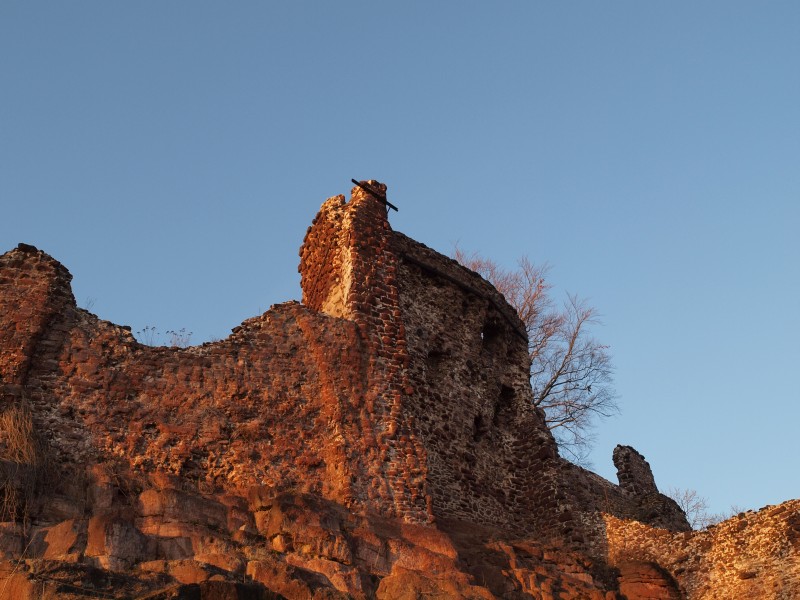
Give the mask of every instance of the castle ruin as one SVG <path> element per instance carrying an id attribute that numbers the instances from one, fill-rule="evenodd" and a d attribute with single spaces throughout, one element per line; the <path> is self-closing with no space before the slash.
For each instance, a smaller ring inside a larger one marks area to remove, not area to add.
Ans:
<path id="1" fill-rule="evenodd" d="M 729 570 L 705 532 L 692 533 L 679 506 L 658 491 L 647 461 L 632 448 L 619 446 L 614 454 L 619 486 L 562 459 L 540 411 L 532 406 L 526 330 L 513 309 L 489 282 L 449 258 L 391 229 L 384 204 L 358 185 L 349 200 L 337 195 L 324 202 L 300 248 L 302 303 L 286 302 L 240 324 L 226 340 L 187 348 L 148 347 L 137 342 L 128 328 L 109 323 L 76 306 L 67 269 L 44 252 L 24 244 L 0 257 L 0 382 L 4 411 L 32 423 L 29 444 L 42 459 L 17 460 L 6 430 L 2 460 L 6 505 L 0 547 L 8 561 L 30 559 L 29 568 L 4 575 L 19 589 L 45 589 L 35 565 L 57 563 L 83 582 L 89 567 L 123 575 L 116 588 L 150 593 L 173 584 L 205 592 L 227 581 L 241 598 L 262 588 L 289 597 L 371 597 L 394 598 L 400 589 L 441 590 L 447 597 L 572 598 L 724 598 L 713 590 L 762 590 L 778 570 L 796 569 L 796 535 L 731 577 L 731 585 L 712 584 Z M 736 540 L 764 526 L 764 518 L 785 533 L 798 523 L 796 506 L 763 517 L 747 516 Z M 50 474 L 46 484 L 32 475 L 36 467 Z M 782 580 L 780 590 L 800 590 L 799 584 Z M 368 186 L 385 193 L 384 185 L 370 180 Z M 790 598 L 776 593 L 749 597 Z"/>

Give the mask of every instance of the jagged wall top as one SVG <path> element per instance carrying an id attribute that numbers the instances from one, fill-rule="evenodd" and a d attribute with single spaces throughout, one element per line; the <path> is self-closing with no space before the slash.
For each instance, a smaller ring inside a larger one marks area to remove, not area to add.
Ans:
<path id="1" fill-rule="evenodd" d="M 348 203 L 342 195 L 327 199 L 308 231 L 299 254 L 304 305 L 287 304 L 246 322 L 226 341 L 183 350 L 144 348 L 127 332 L 74 307 L 67 271 L 49 256 L 15 251 L 0 259 L 0 270 L 7 281 L 0 300 L 24 307 L 23 313 L 5 312 L 21 340 L 2 342 L 5 349 L 30 341 L 17 362 L 34 364 L 24 381 L 35 409 L 49 420 L 45 428 L 70 433 L 54 441 L 64 459 L 79 464 L 107 454 L 129 457 L 133 464 L 195 478 L 204 477 L 222 488 L 241 488 L 258 482 L 279 486 L 297 486 L 347 504 L 372 508 L 387 515 L 425 521 L 435 517 L 452 517 L 519 530 L 533 530 L 576 541 L 598 536 L 584 526 L 583 512 L 598 506 L 598 498 L 613 500 L 615 515 L 650 513 L 650 494 L 634 495 L 590 479 L 561 460 L 540 412 L 532 406 L 526 336 L 516 313 L 489 282 L 445 256 L 391 229 L 385 205 L 357 186 Z M 36 331 L 19 328 L 24 320 L 43 323 Z M 226 430 L 207 431 L 209 423 L 223 423 Z M 297 446 L 311 431 L 314 444 Z M 386 186 L 370 180 L 370 186 L 384 193 Z M 210 411 L 225 418 L 207 420 Z M 142 427 L 139 439 L 129 434 Z"/>
<path id="2" fill-rule="evenodd" d="M 368 273 L 360 272 L 365 266 L 367 271 L 373 271 L 374 262 L 385 243 L 386 234 L 390 229 L 385 205 L 356 185 L 352 190 L 350 202 L 346 201 L 343 195 L 334 196 L 325 201 L 307 232 L 300 250 L 301 261 L 299 267 L 304 304 L 315 310 L 334 316 L 352 318 L 359 307 L 353 306 L 353 281 L 367 285 L 374 282 L 364 280 Z M 379 192 L 385 193 L 386 185 L 371 180 L 366 182 Z"/>
<path id="3" fill-rule="evenodd" d="M 323 205 L 300 250 L 304 305 L 288 302 L 245 322 L 226 340 L 192 348 L 153 348 L 139 345 L 127 329 L 100 320 L 75 305 L 68 271 L 54 259 L 25 243 L 0 257 L 0 392 L 6 409 L 23 400 L 65 475 L 62 481 L 36 495 L 35 522 L 86 526 L 116 510 L 113 524 L 145 544 L 129 563 L 163 564 L 162 537 L 149 509 L 167 481 L 196 506 L 215 507 L 214 532 L 225 526 L 225 507 L 230 505 L 229 522 L 268 534 L 266 520 L 247 514 L 246 491 L 271 504 L 274 493 L 285 489 L 319 495 L 355 510 L 365 508 L 390 516 L 422 522 L 435 518 L 440 526 L 496 526 L 579 547 L 598 563 L 620 567 L 626 597 L 637 598 L 630 590 L 641 585 L 642 564 L 657 563 L 694 597 L 732 597 L 797 597 L 798 502 L 735 518 L 708 532 L 674 533 L 688 528 L 677 504 L 659 494 L 647 460 L 629 446 L 616 448 L 619 487 L 560 459 L 548 431 L 529 401 L 525 338 L 514 332 L 520 322 L 496 290 L 476 274 L 389 227 L 385 206 L 357 187 L 350 202 L 337 195 Z M 284 553 L 285 536 L 275 536 L 272 545 Z M 101 560 L 118 560 L 111 550 L 102 550 Z M 121 473 L 133 478 L 120 491 Z"/>

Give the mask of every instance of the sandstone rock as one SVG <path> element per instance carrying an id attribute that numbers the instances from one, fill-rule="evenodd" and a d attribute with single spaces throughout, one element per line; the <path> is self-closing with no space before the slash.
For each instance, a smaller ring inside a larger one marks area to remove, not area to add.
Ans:
<path id="1" fill-rule="evenodd" d="M 85 509 L 85 502 L 83 498 L 79 498 L 57 495 L 59 496 L 49 496 L 41 498 L 41 504 L 38 510 L 38 514 L 42 520 L 51 521 L 73 520 L 84 518 Z"/>
<path id="2" fill-rule="evenodd" d="M 249 507 L 252 512 L 264 511 L 268 512 L 272 508 L 272 504 L 278 492 L 274 487 L 265 485 L 260 485 L 251 487 L 248 492 Z"/>
<path id="3" fill-rule="evenodd" d="M 24 540 L 25 538 L 22 526 L 15 522 L 2 522 L 0 525 L 0 560 L 7 558 L 15 558 L 21 555 L 25 545 Z"/>
<path id="4" fill-rule="evenodd" d="M 331 560 L 319 557 L 308 557 L 296 554 L 290 554 L 285 557 L 287 564 L 305 571 L 315 573 L 322 577 L 326 587 L 329 585 L 337 590 L 357 599 L 362 599 L 370 597 L 373 591 L 369 579 L 364 577 L 363 573 L 354 567 Z"/>
<path id="5" fill-rule="evenodd" d="M 182 583 L 189 584 L 207 581 L 210 577 L 218 572 L 218 570 L 204 563 L 193 560 L 174 560 L 170 561 L 166 561 L 166 572 L 176 580 Z"/>
<path id="6" fill-rule="evenodd" d="M 52 587 L 37 581 L 31 579 L 25 574 L 12 572 L 6 576 L 0 571 L 0 580 L 2 583 L 0 586 L 0 600 L 40 600 L 41 598 L 52 597 L 53 592 Z"/>
<path id="7" fill-rule="evenodd" d="M 99 566 L 114 571 L 120 571 L 129 569 L 138 562 L 154 556 L 154 543 L 150 542 L 131 522 L 115 516 L 98 516 L 90 519 L 88 523 L 88 539 L 85 552 L 87 557 L 93 557 Z"/>
<path id="8" fill-rule="evenodd" d="M 213 500 L 204 498 L 173 489 L 147 489 L 140 494 L 138 508 L 141 515 L 145 517 L 161 517 L 164 521 L 189 522 L 206 523 L 209 527 L 222 529 L 227 527 L 228 510 L 226 506 Z"/>
<path id="9" fill-rule="evenodd" d="M 341 521 L 344 517 L 344 513 L 332 503 L 325 502 L 306 496 L 281 495 L 275 499 L 270 510 L 256 512 L 256 526 L 260 533 L 271 540 L 278 538 L 276 545 L 285 549 L 291 548 L 296 552 L 304 555 L 325 557 L 344 564 L 352 564 L 353 560 L 352 550 L 347 538 L 342 534 Z"/>
<path id="10" fill-rule="evenodd" d="M 237 554 L 228 547 L 225 552 L 198 552 L 194 554 L 194 558 L 199 562 L 216 567 L 230 574 L 235 575 L 242 573 L 245 568 L 245 564 L 243 560 L 237 556 Z"/>
<path id="11" fill-rule="evenodd" d="M 79 555 L 85 551 L 87 543 L 87 525 L 86 521 L 68 520 L 46 529 L 43 541 L 44 550 L 40 552 L 40 556 L 46 559 L 63 559 L 69 555 Z"/>
<path id="12" fill-rule="evenodd" d="M 656 565 L 651 563 L 628 561 L 619 564 L 620 576 L 620 592 L 629 600 L 682 600 L 682 597 L 672 577 Z"/>
<path id="13" fill-rule="evenodd" d="M 429 598 L 444 597 L 455 600 L 488 600 L 496 597 L 486 589 L 471 585 L 461 578 L 454 580 L 450 578 L 438 579 L 430 576 L 423 572 L 410 570 L 398 567 L 389 576 L 382 579 L 376 593 L 376 599 L 381 600 L 417 600 L 421 598 Z"/>
<path id="14" fill-rule="evenodd" d="M 265 590 L 258 586 L 233 582 L 215 581 L 209 581 L 200 583 L 177 585 L 148 595 L 145 600 L 284 600 L 284 597 Z"/>
<path id="15" fill-rule="evenodd" d="M 313 588 L 301 578 L 296 576 L 294 567 L 276 559 L 251 561 L 247 564 L 246 574 L 256 582 L 263 584 L 267 589 L 279 593 L 290 600 L 309 598 L 313 597 Z"/>
<path id="16" fill-rule="evenodd" d="M 277 594 L 271 593 L 257 586 L 231 582 L 215 581 L 210 581 L 199 584 L 200 600 L 279 600 L 283 597 Z"/>
<path id="17" fill-rule="evenodd" d="M 344 600 L 352 597 L 332 587 L 327 577 L 319 573 L 291 565 L 274 557 L 270 557 L 263 560 L 251 561 L 247 567 L 247 573 L 253 580 L 262 584 L 268 589 L 278 593 L 290 600 L 302 600 L 310 598 L 317 600 Z"/>
<path id="18" fill-rule="evenodd" d="M 232 533 L 239 530 L 248 530 L 255 531 L 253 514 L 250 510 L 246 499 L 232 494 L 225 494 L 219 498 L 219 502 L 227 508 L 227 522 L 226 526 L 227 530 Z"/>

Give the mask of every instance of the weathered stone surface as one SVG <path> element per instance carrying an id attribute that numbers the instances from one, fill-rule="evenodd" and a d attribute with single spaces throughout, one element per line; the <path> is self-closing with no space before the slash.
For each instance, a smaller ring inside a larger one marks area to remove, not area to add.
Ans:
<path id="1" fill-rule="evenodd" d="M 676 584 L 671 576 L 655 564 L 636 561 L 628 561 L 617 564 L 620 574 L 620 592 L 629 600 L 681 600 L 681 595 Z"/>
<path id="2" fill-rule="evenodd" d="M 526 334 L 516 314 L 488 281 L 389 227 L 385 206 L 358 187 L 349 202 L 339 195 L 324 202 L 299 251 L 303 304 L 289 301 L 243 323 L 225 340 L 189 348 L 147 347 L 135 341 L 128 328 L 103 321 L 75 305 L 68 270 L 47 254 L 24 244 L 0 257 L 0 411 L 31 426 L 0 432 L 0 486 L 6 498 L 0 532 L 0 549 L 11 567 L 0 571 L 0 597 L 10 589 L 20 598 L 52 593 L 61 598 L 118 597 L 183 598 L 416 598 L 420 597 L 633 600 L 640 598 L 800 598 L 797 551 L 798 507 L 793 503 L 734 518 L 706 532 L 691 532 L 678 506 L 659 492 L 646 459 L 632 448 L 619 446 L 614 454 L 619 486 L 561 459 L 541 412 L 531 407 Z M 15 443 L 33 451 L 12 451 Z"/>
<path id="3" fill-rule="evenodd" d="M 321 580 L 316 586 L 312 586 L 307 577 L 302 577 L 295 568 L 285 562 L 273 557 L 267 557 L 263 559 L 249 562 L 247 566 L 247 576 L 271 590 L 284 596 L 289 599 L 312 598 L 315 588 L 324 585 Z"/>
<path id="4" fill-rule="evenodd" d="M 13 562 L 4 562 L 0 564 L 0 579 L 2 583 L 0 586 L 0 600 L 38 600 L 44 597 L 46 592 L 52 593 L 52 588 L 44 583 L 31 578 L 27 572 L 18 570 Z"/>
<path id="5" fill-rule="evenodd" d="M 382 579 L 375 597 L 381 600 L 416 600 L 420 598 L 431 598 L 440 597 L 451 598 L 455 600 L 487 600 L 495 597 L 486 589 L 471 585 L 467 582 L 465 577 L 437 577 L 418 570 L 411 570 L 400 567 L 396 567 L 389 576 Z"/>
<path id="6" fill-rule="evenodd" d="M 99 515 L 91 518 L 88 523 L 88 539 L 85 552 L 86 556 L 95 558 L 98 566 L 114 571 L 127 570 L 152 554 L 155 543 L 147 538 L 129 521 L 116 516 Z"/>
<path id="7" fill-rule="evenodd" d="M 49 559 L 59 559 L 64 560 L 66 556 L 79 554 L 85 552 L 87 541 L 87 523 L 84 521 L 68 520 L 48 528 L 42 532 L 44 534 L 43 541 L 43 548 L 40 554 L 42 558 Z"/>
<path id="8" fill-rule="evenodd" d="M 27 537 L 23 528 L 20 524 L 13 522 L 0 523 L 0 560 L 8 558 L 14 558 L 20 556 L 25 546 Z"/>
<path id="9" fill-rule="evenodd" d="M 189 518 L 213 528 L 222 529 L 228 526 L 228 508 L 222 503 L 195 495 L 172 489 L 149 489 L 142 492 L 139 497 L 139 514 L 144 517 L 159 517 L 165 522 L 185 522 Z"/>

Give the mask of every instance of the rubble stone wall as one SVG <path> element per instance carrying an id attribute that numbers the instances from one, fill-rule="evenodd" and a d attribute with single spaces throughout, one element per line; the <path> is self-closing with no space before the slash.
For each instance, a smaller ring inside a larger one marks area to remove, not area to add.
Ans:
<path id="1" fill-rule="evenodd" d="M 390 485 L 383 497 L 392 496 L 399 515 L 421 515 L 423 497 L 427 516 L 461 519 L 554 538 L 603 554 L 604 527 L 597 508 L 602 506 L 618 516 L 637 517 L 677 529 L 689 528 L 681 511 L 657 491 L 647 462 L 631 448 L 620 455 L 641 457 L 639 462 L 626 461 L 620 472 L 629 484 L 625 490 L 561 459 L 541 412 L 531 405 L 527 334 L 514 309 L 492 285 L 475 272 L 390 228 L 385 205 L 357 186 L 349 203 L 341 196 L 327 199 L 308 231 L 301 252 L 300 272 L 305 306 L 354 321 L 363 334 L 370 357 L 366 406 L 375 416 L 370 431 L 381 452 L 369 455 L 367 463 L 384 462 Z M 369 185 L 385 194 L 385 185 L 370 180 Z"/>
<path id="2" fill-rule="evenodd" d="M 357 186 L 349 202 L 341 195 L 324 202 L 299 251 L 303 304 L 287 301 L 239 325 L 226 340 L 188 348 L 149 347 L 136 341 L 128 328 L 106 322 L 76 306 L 67 269 L 45 253 L 24 244 L 0 257 L 0 416 L 31 415 L 33 427 L 0 430 L 0 490 L 37 503 L 0 524 L 0 556 L 17 562 L 6 577 L 32 582 L 36 566 L 17 574 L 21 555 L 75 566 L 73 577 L 89 576 L 89 567 L 138 573 L 128 584 L 153 590 L 172 581 L 194 584 L 218 575 L 237 582 L 244 574 L 296 597 L 310 597 L 311 589 L 334 589 L 361 597 L 388 597 L 407 586 L 458 597 L 450 586 L 457 580 L 466 597 L 503 597 L 529 590 L 533 597 L 659 599 L 800 598 L 797 548 L 800 544 L 800 500 L 738 516 L 704 532 L 692 532 L 676 503 L 659 493 L 649 463 L 635 449 L 621 445 L 613 452 L 620 486 L 560 458 L 542 412 L 532 406 L 526 332 L 514 311 L 487 281 L 452 260 L 391 229 L 384 204 Z M 55 464 L 46 488 L 15 490 L 30 471 L 15 446 L 19 431 Z M 422 536 L 413 542 L 398 534 L 399 528 Z"/>
<path id="3" fill-rule="evenodd" d="M 49 349 L 54 340 L 42 338 L 47 335 L 58 338 L 49 331 L 67 308 L 75 305 L 70 286 L 72 277 L 66 268 L 32 246 L 21 243 L 17 249 L 2 256 L 0 267 L 0 312 L 4 325 L 0 330 L 0 384 L 20 394 L 28 378 L 29 373 L 42 349 Z"/>
<path id="4" fill-rule="evenodd" d="M 554 476 L 559 459 L 556 446 L 540 414 L 532 407 L 526 333 L 515 312 L 495 289 L 475 273 L 399 233 L 393 233 L 392 246 L 400 265 L 400 301 L 410 358 L 408 376 L 415 393 L 409 400 L 409 412 L 413 415 L 428 455 L 429 485 L 435 515 L 470 520 L 525 531 L 565 522 L 569 516 L 560 514 L 565 504 Z"/>
<path id="5" fill-rule="evenodd" d="M 800 597 L 800 500 L 793 500 L 777 506 L 768 506 L 757 512 L 750 511 L 742 513 L 706 530 L 687 532 L 676 532 L 648 526 L 640 522 L 606 515 L 609 565 L 620 565 L 633 561 L 654 563 L 666 571 L 677 582 L 684 597 L 701 600 L 726 600 L 734 598 L 794 599 Z"/>
<path id="6" fill-rule="evenodd" d="M 351 472 L 349 456 L 365 453 L 360 419 L 364 389 L 365 352 L 359 332 L 352 322 L 327 316 L 296 303 L 286 303 L 244 323 L 226 340 L 189 348 L 148 347 L 137 342 L 128 329 L 108 323 L 75 306 L 65 268 L 41 251 L 19 248 L 0 257 L 4 327 L 0 369 L 4 404 L 25 402 L 32 407 L 37 429 L 43 432 L 54 455 L 62 465 L 85 465 L 121 460 L 142 471 L 161 471 L 204 483 L 211 489 L 244 489 L 257 484 L 317 493 L 348 504 L 353 501 L 355 473 Z"/>
<path id="7" fill-rule="evenodd" d="M 401 514 L 416 514 L 423 506 L 429 516 L 463 519 L 525 531 L 549 527 L 562 533 L 573 517 L 555 479 L 560 461 L 554 441 L 541 416 L 531 405 L 526 333 L 514 310 L 488 282 L 452 260 L 390 229 L 385 206 L 357 186 L 349 203 L 339 196 L 326 201 L 308 232 L 302 249 L 300 269 L 304 305 L 353 320 L 362 332 L 370 355 L 366 406 L 384 418 L 375 419 L 373 435 L 382 452 L 368 461 L 384 461 L 394 495 L 407 494 L 397 507 Z M 383 184 L 370 181 L 371 186 L 385 192 Z"/>
<path id="8" fill-rule="evenodd" d="M 349 202 L 339 195 L 324 202 L 299 251 L 303 304 L 285 303 L 241 324 L 227 340 L 189 348 L 148 347 L 137 342 L 128 329 L 101 320 L 74 305 L 67 269 L 42 252 L 24 245 L 0 258 L 3 312 L 11 326 L 0 329 L 4 351 L 0 363 L 5 394 L 24 392 L 59 458 L 64 464 L 123 459 L 142 471 L 165 471 L 227 491 L 260 484 L 315 493 L 390 516 L 426 522 L 438 517 L 461 519 L 558 538 L 580 545 L 603 539 L 602 526 L 595 507 L 602 497 L 617 516 L 635 516 L 640 498 L 560 459 L 541 412 L 531 406 L 526 333 L 514 310 L 487 281 L 452 260 L 390 229 L 385 205 L 357 186 Z"/>
<path id="9" fill-rule="evenodd" d="M 349 319 L 355 324 L 363 341 L 365 367 L 361 374 L 365 381 L 364 396 L 358 400 L 363 408 L 353 418 L 359 420 L 364 452 L 352 457 L 360 485 L 359 498 L 384 514 L 428 522 L 432 518 L 430 497 L 427 491 L 426 453 L 414 428 L 413 417 L 404 407 L 415 390 L 408 385 L 407 370 L 409 362 L 398 292 L 396 255 L 389 249 L 390 229 L 384 205 L 360 188 L 355 186 L 350 202 L 345 203 L 342 196 L 327 199 L 307 233 L 301 251 L 300 270 L 304 304 L 315 310 Z M 375 188 L 385 190 L 382 184 L 370 182 Z"/>

